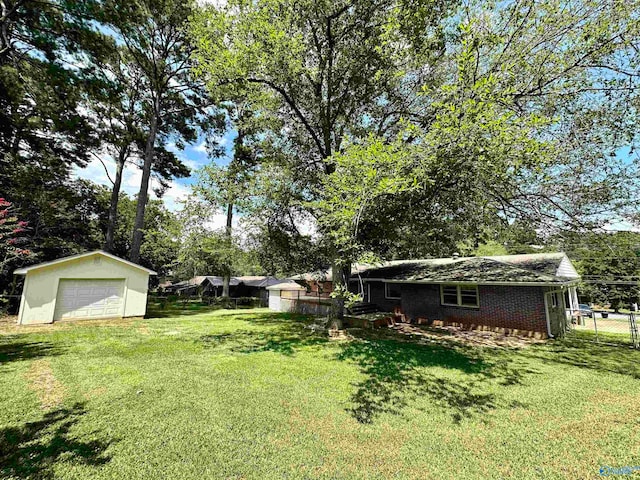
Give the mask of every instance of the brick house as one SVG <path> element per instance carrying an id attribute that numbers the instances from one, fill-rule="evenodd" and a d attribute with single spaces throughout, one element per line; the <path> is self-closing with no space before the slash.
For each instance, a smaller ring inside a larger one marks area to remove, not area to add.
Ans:
<path id="1" fill-rule="evenodd" d="M 409 321 L 440 325 L 454 324 L 470 328 L 490 329 L 510 333 L 518 332 L 543 336 L 556 336 L 566 329 L 567 309 L 578 310 L 576 286 L 580 278 L 568 257 L 563 253 L 532 254 L 478 257 L 456 257 L 436 259 L 391 261 L 378 266 L 354 266 L 350 280 L 350 291 L 361 294 L 364 302 L 375 305 L 379 311 L 401 311 Z M 325 278 L 331 278 L 329 271 Z"/>

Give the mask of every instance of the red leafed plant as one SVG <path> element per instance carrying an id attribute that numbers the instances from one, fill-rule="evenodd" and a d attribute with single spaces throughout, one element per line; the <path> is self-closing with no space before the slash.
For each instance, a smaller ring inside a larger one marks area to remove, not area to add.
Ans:
<path id="1" fill-rule="evenodd" d="M 30 250 L 24 247 L 27 240 L 25 234 L 28 228 L 28 222 L 19 220 L 12 212 L 12 203 L 0 197 L 0 273 L 12 262 L 19 259 L 25 259 L 34 255 Z"/>

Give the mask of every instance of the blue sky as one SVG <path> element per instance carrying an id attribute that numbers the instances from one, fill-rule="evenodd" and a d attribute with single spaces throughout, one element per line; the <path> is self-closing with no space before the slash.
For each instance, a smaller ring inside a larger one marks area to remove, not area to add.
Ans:
<path id="1" fill-rule="evenodd" d="M 180 201 L 186 198 L 191 192 L 191 186 L 195 181 L 195 172 L 210 162 L 207 153 L 204 138 L 202 137 L 182 151 L 178 150 L 173 142 L 167 145 L 168 149 L 174 151 L 183 162 L 192 172 L 191 177 L 180 179 L 174 179 L 162 199 L 169 210 L 176 211 L 180 209 Z M 112 187 L 111 183 L 103 165 L 98 159 L 94 159 L 84 168 L 75 168 L 73 173 L 76 177 L 88 179 L 96 183 Z M 141 179 L 141 170 L 133 165 L 127 165 L 123 174 L 122 191 L 132 196 L 138 193 Z M 233 140 L 237 134 L 234 130 L 228 130 L 219 141 L 227 153 L 222 157 L 215 160 L 218 165 L 224 165 L 228 164 L 232 155 Z M 102 159 L 111 177 L 115 175 L 115 163 L 109 155 L 103 155 Z M 155 198 L 154 193 L 150 190 L 150 195 Z"/>

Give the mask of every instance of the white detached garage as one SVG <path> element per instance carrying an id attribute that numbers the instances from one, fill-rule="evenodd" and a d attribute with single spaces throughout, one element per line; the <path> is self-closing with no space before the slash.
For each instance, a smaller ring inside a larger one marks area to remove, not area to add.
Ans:
<path id="1" fill-rule="evenodd" d="M 156 275 L 153 271 L 103 251 L 95 251 L 68 257 L 15 270 L 14 274 L 25 276 L 18 321 L 19 324 L 34 324 L 51 323 L 59 320 L 140 317 L 145 315 L 149 275 Z"/>
<path id="2" fill-rule="evenodd" d="M 266 287 L 269 293 L 269 309 L 273 311 L 289 311 L 292 301 L 299 298 L 301 293 L 306 291 L 306 288 L 293 281 L 286 281 Z"/>

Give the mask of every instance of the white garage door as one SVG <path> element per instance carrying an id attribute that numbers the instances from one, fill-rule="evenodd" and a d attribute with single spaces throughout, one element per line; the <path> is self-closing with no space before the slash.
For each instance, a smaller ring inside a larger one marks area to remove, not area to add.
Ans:
<path id="1" fill-rule="evenodd" d="M 54 320 L 78 318 L 95 318 L 118 317 L 123 316 L 124 296 L 124 279 L 110 280 L 83 279 L 81 280 L 60 280 L 57 294 Z"/>
<path id="2" fill-rule="evenodd" d="M 269 309 L 273 311 L 280 311 L 280 291 L 276 290 L 272 290 L 270 291 L 269 292 Z"/>

